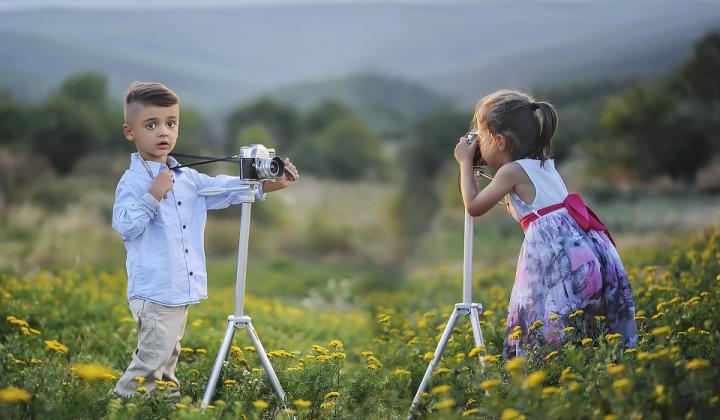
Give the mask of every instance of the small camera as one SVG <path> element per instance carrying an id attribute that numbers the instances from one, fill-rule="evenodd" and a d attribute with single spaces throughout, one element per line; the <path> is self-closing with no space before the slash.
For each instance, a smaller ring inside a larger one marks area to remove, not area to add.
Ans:
<path id="1" fill-rule="evenodd" d="M 267 148 L 263 145 L 259 144 L 254 144 L 241 147 L 239 155 L 240 174 L 240 178 L 244 180 L 256 181 L 265 180 L 275 180 L 283 176 L 285 169 L 285 165 L 282 159 L 275 155 L 275 150 L 271 148 Z"/>
<path id="2" fill-rule="evenodd" d="M 473 167 L 478 168 L 486 165 L 482 157 L 480 148 L 479 143 L 476 150 L 476 154 L 473 160 Z M 479 141 L 479 131 L 469 131 L 465 134 L 466 142 L 469 146 L 475 140 Z"/>

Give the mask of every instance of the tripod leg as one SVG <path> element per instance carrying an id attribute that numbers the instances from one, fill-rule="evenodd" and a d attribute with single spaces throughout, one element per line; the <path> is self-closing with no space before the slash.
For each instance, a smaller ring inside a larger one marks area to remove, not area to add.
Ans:
<path id="1" fill-rule="evenodd" d="M 474 339 L 476 347 L 481 347 L 485 348 L 485 346 L 481 328 L 479 322 L 479 310 L 475 307 L 470 308 L 470 318 L 473 330 Z M 483 368 L 485 367 L 485 363 L 482 355 L 479 355 L 480 361 Z"/>
<path id="2" fill-rule="evenodd" d="M 274 371 L 265 351 L 251 323 L 248 322 L 247 331 L 264 368 L 270 379 L 272 385 L 276 393 L 284 405 L 285 401 L 285 394 Z"/>
<path id="3" fill-rule="evenodd" d="M 440 340 L 436 348 L 433 359 L 429 364 L 415 396 L 408 416 L 408 420 L 411 419 L 420 401 L 420 396 L 424 391 L 431 375 L 435 369 L 438 362 L 441 357 L 448 340 L 456 324 L 459 313 L 458 309 L 454 309 L 452 314 L 447 324 Z"/>
<path id="4" fill-rule="evenodd" d="M 235 330 L 235 321 L 228 320 L 228 324 L 223 341 L 217 355 L 201 405 L 201 411 L 204 412 L 214 392 L 221 370 L 226 359 L 226 356 L 231 345 Z"/>

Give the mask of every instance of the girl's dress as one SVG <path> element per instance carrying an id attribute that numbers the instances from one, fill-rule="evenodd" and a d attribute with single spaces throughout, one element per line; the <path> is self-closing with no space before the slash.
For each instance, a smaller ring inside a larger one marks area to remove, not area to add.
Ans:
<path id="1" fill-rule="evenodd" d="M 506 196 L 507 208 L 518 222 L 532 213 L 539 218 L 528 224 L 518 261 L 515 281 L 510 297 L 506 339 L 503 354 L 506 359 L 523 355 L 529 349 L 543 344 L 558 345 L 564 340 L 564 327 L 575 326 L 581 337 L 592 336 L 602 332 L 622 334 L 624 347 L 634 347 L 637 340 L 634 303 L 629 282 L 619 255 L 607 234 L 601 230 L 584 230 L 565 206 L 543 215 L 537 211 L 565 201 L 569 193 L 552 160 L 541 161 L 532 159 L 522 159 L 515 162 L 521 165 L 535 186 L 536 195 L 532 204 L 525 203 L 513 191 Z M 581 309 L 584 313 L 574 313 Z"/>

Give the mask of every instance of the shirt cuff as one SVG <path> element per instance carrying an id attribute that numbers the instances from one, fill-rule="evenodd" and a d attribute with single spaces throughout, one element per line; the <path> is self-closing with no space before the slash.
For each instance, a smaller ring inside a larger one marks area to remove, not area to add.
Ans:
<path id="1" fill-rule="evenodd" d="M 156 215 L 160 205 L 160 202 L 153 196 L 148 192 L 142 196 L 139 202 L 139 207 L 143 209 L 149 216 L 153 217 Z"/>

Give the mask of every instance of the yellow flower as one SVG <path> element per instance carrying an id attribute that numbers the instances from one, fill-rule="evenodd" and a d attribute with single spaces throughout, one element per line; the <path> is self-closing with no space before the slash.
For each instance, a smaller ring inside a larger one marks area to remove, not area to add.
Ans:
<path id="1" fill-rule="evenodd" d="M 225 385 L 232 385 L 236 384 L 237 381 L 232 379 L 226 379 L 224 382 Z"/>
<path id="2" fill-rule="evenodd" d="M 578 378 L 576 374 L 572 373 L 571 369 L 570 367 L 566 367 L 562 372 L 561 374 L 560 381 L 562 383 L 566 382 L 570 380 L 577 380 Z"/>
<path id="3" fill-rule="evenodd" d="M 492 311 L 488 310 L 487 310 L 483 312 L 483 316 L 486 317 L 491 317 L 495 314 Z"/>
<path id="4" fill-rule="evenodd" d="M 373 352 L 371 351 L 364 351 L 360 353 L 363 358 L 366 358 L 373 355 Z"/>
<path id="5" fill-rule="evenodd" d="M 453 399 L 446 399 L 442 401 L 441 401 L 436 404 L 435 404 L 434 408 L 439 410 L 450 409 L 454 407 L 455 405 L 455 400 Z"/>
<path id="6" fill-rule="evenodd" d="M 613 364 L 609 365 L 607 370 L 609 375 L 613 376 L 617 376 L 625 372 L 625 368 L 624 365 L 620 365 Z"/>
<path id="7" fill-rule="evenodd" d="M 705 369 L 709 367 L 710 365 L 709 361 L 704 359 L 696 358 L 691 360 L 687 363 L 686 368 L 691 371 L 696 371 Z"/>
<path id="8" fill-rule="evenodd" d="M 607 334 L 605 337 L 608 342 L 612 342 L 620 339 L 623 337 L 622 334 L 616 333 L 612 334 Z"/>
<path id="9" fill-rule="evenodd" d="M 554 314 L 549 317 L 549 320 L 554 321 L 560 318 L 561 317 L 557 314 Z"/>
<path id="10" fill-rule="evenodd" d="M 529 327 L 529 331 L 531 332 L 544 326 L 543 321 L 537 320 L 533 322 L 533 324 Z"/>
<path id="11" fill-rule="evenodd" d="M 116 378 L 110 370 L 106 367 L 98 364 L 93 363 L 91 364 L 77 364 L 73 366 L 75 374 L 87 382 L 94 382 L 102 380 L 111 380 Z"/>
<path id="12" fill-rule="evenodd" d="M 192 353 L 194 350 L 192 348 L 188 347 L 181 347 L 181 352 L 185 352 Z"/>
<path id="13" fill-rule="evenodd" d="M 301 408 L 306 408 L 311 406 L 313 404 L 309 401 L 301 399 L 296 399 L 298 400 L 294 400 L 293 403 L 296 407 Z"/>
<path id="14" fill-rule="evenodd" d="M 433 359 L 434 357 L 434 353 L 430 352 L 426 352 L 423 356 L 423 360 L 425 361 L 429 361 Z"/>
<path id="15" fill-rule="evenodd" d="M 7 387 L 0 390 L 0 401 L 8 403 L 13 403 L 21 401 L 28 402 L 31 398 L 31 394 L 27 391 L 23 389 L 19 388 L 11 387 Z"/>
<path id="16" fill-rule="evenodd" d="M 255 352 L 256 350 L 254 346 L 247 346 L 243 348 L 245 349 L 243 350 L 250 352 Z"/>
<path id="17" fill-rule="evenodd" d="M 139 384 L 141 384 L 145 382 L 145 377 L 139 376 L 138 376 L 133 379 Z"/>
<path id="18" fill-rule="evenodd" d="M 622 379 L 615 380 L 612 385 L 613 389 L 614 389 L 619 392 L 620 392 L 624 391 L 628 389 L 632 386 L 632 382 L 631 380 L 626 378 L 622 378 Z"/>
<path id="19" fill-rule="evenodd" d="M 651 332 L 651 335 L 656 336 L 666 335 L 670 333 L 671 330 L 669 326 L 662 326 L 654 328 Z"/>
<path id="20" fill-rule="evenodd" d="M 450 391 L 453 388 L 449 385 L 440 385 L 435 387 L 431 390 L 431 394 L 436 395 L 444 394 Z"/>
<path id="21" fill-rule="evenodd" d="M 537 371 L 532 373 L 528 376 L 523 384 L 523 388 L 533 388 L 537 386 L 542 384 L 546 376 L 545 372 L 541 371 Z"/>
<path id="22" fill-rule="evenodd" d="M 55 340 L 45 340 L 46 347 L 47 349 L 55 351 L 59 353 L 63 353 L 63 354 L 68 352 L 68 348 L 62 344 Z"/>
<path id="23" fill-rule="evenodd" d="M 521 357 L 515 357 L 506 363 L 506 370 L 511 373 L 516 373 L 521 372 L 524 366 L 524 359 Z"/>
<path id="24" fill-rule="evenodd" d="M 323 355 L 328 355 L 330 352 L 322 346 L 315 344 L 313 346 L 312 344 L 312 349 L 317 353 Z"/>
<path id="25" fill-rule="evenodd" d="M 462 415 L 464 417 L 473 415 L 478 413 L 480 409 L 476 408 L 472 408 L 474 409 L 470 409 L 463 412 Z"/>
<path id="26" fill-rule="evenodd" d="M 575 329 L 574 327 L 568 326 L 570 327 L 566 327 L 562 330 L 566 333 L 571 333 L 576 330 Z"/>
<path id="27" fill-rule="evenodd" d="M 334 339 L 329 342 L 329 347 L 333 348 L 336 350 L 341 350 L 343 349 L 343 345 L 342 341 L 338 340 L 339 339 Z"/>
<path id="28" fill-rule="evenodd" d="M 320 404 L 320 408 L 323 409 L 329 409 L 333 408 L 336 404 L 337 403 L 330 401 L 332 402 L 324 402 Z"/>
<path id="29" fill-rule="evenodd" d="M 579 309 L 580 310 L 577 310 L 568 316 L 569 319 L 573 319 L 578 316 L 580 316 L 584 314 L 584 311 Z"/>
<path id="30" fill-rule="evenodd" d="M 411 375 L 411 372 L 407 370 L 398 368 L 397 370 L 396 368 L 392 375 L 395 376 L 407 376 Z"/>
<path id="31" fill-rule="evenodd" d="M 606 319 L 606 317 L 604 316 L 594 316 L 594 319 L 598 322 L 605 321 Z"/>
<path id="32" fill-rule="evenodd" d="M 326 394 L 324 398 L 327 399 L 332 398 L 336 398 L 340 396 L 340 393 L 336 391 L 331 391 Z"/>
<path id="33" fill-rule="evenodd" d="M 496 379 L 490 379 L 483 381 L 480 385 L 481 389 L 486 390 L 486 391 L 491 389 L 499 385 L 500 381 Z"/>
<path id="34" fill-rule="evenodd" d="M 437 368 L 433 374 L 434 375 L 441 375 L 445 374 L 453 372 L 452 371 L 452 369 L 446 368 Z"/>
<path id="35" fill-rule="evenodd" d="M 485 348 L 481 346 L 476 346 L 469 352 L 468 357 L 474 357 L 480 354 L 485 352 Z"/>
<path id="36" fill-rule="evenodd" d="M 547 387 L 543 388 L 542 395 L 543 398 L 546 398 L 552 395 L 560 393 L 562 391 L 560 387 L 548 386 L 550 387 Z"/>
<path id="37" fill-rule="evenodd" d="M 508 409 L 504 409 L 501 416 L 501 420 L 524 420 L 525 416 L 521 414 L 521 412 L 512 408 L 506 408 Z"/>
<path id="38" fill-rule="evenodd" d="M 263 410 L 269 407 L 269 405 L 266 401 L 260 400 L 256 400 L 253 402 L 253 406 L 258 409 Z"/>
<path id="39" fill-rule="evenodd" d="M 205 354 L 207 353 L 207 350 L 203 348 L 199 348 L 195 349 L 195 351 L 196 353 Z"/>
<path id="40" fill-rule="evenodd" d="M 545 357 L 545 361 L 548 362 L 552 361 L 555 357 L 559 354 L 558 351 L 552 351 L 546 356 Z"/>
<path id="41" fill-rule="evenodd" d="M 377 318 L 377 322 L 380 323 L 387 323 L 389 322 L 391 318 L 390 315 L 384 314 L 379 314 Z"/>
<path id="42" fill-rule="evenodd" d="M 499 362 L 500 358 L 499 356 L 491 355 L 485 355 L 483 359 L 484 362 L 493 363 Z"/>
<path id="43" fill-rule="evenodd" d="M 593 339 L 591 338 L 585 338 L 581 340 L 581 344 L 582 346 L 586 346 L 592 343 L 593 341 Z"/>
<path id="44" fill-rule="evenodd" d="M 136 391 L 141 394 L 143 394 L 147 392 L 147 391 L 146 387 L 142 386 L 137 388 L 136 387 Z"/>

